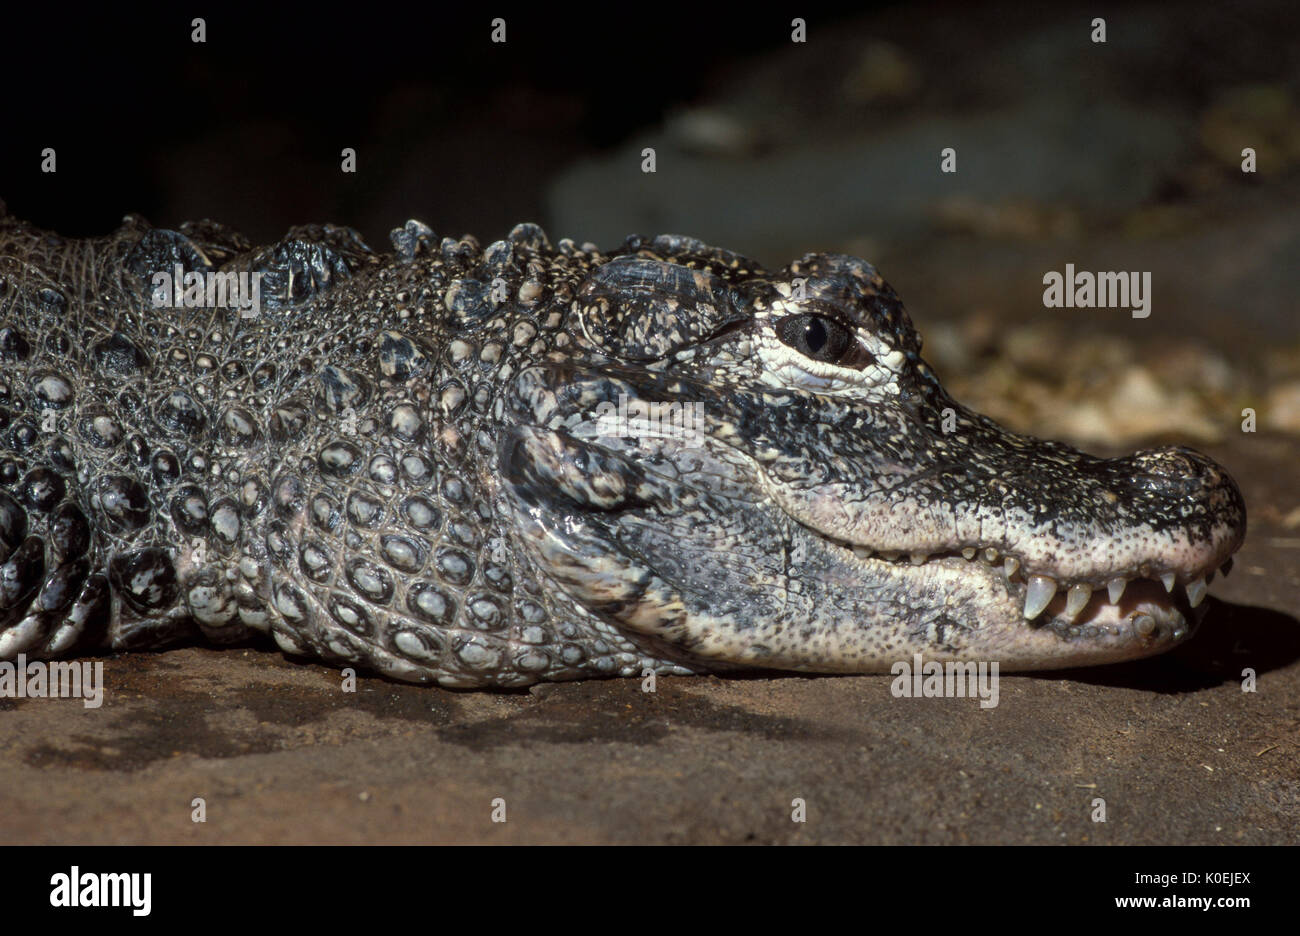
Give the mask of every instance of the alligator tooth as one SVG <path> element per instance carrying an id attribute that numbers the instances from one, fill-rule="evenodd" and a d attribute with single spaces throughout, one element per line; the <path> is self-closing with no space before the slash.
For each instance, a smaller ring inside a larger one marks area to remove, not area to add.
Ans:
<path id="1" fill-rule="evenodd" d="M 851 548 L 854 554 L 858 557 L 863 559 L 867 559 L 871 557 L 872 553 L 869 548 L 858 545 L 853 545 Z"/>
<path id="2" fill-rule="evenodd" d="M 920 565 L 928 561 L 928 555 L 923 553 L 912 553 L 910 556 L 910 560 L 913 565 Z"/>
<path id="3" fill-rule="evenodd" d="M 1015 575 L 1019 568 L 1020 564 L 1019 560 L 1014 557 L 1007 556 L 1004 565 L 1004 574 L 1008 580 Z"/>
<path id="4" fill-rule="evenodd" d="M 1195 579 L 1185 585 L 1188 599 L 1191 607 L 1195 608 L 1202 602 L 1207 592 L 1207 585 L 1203 579 Z"/>
<path id="5" fill-rule="evenodd" d="M 967 547 L 962 550 L 962 556 L 967 560 L 973 560 L 977 552 L 976 548 L 972 547 Z"/>
<path id="6" fill-rule="evenodd" d="M 1155 631 L 1156 624 L 1155 620 L 1151 615 L 1137 615 L 1133 620 L 1133 627 L 1135 632 L 1140 636 L 1148 636 Z"/>
<path id="7" fill-rule="evenodd" d="M 1069 589 L 1065 611 L 1066 617 L 1073 621 L 1088 602 L 1092 593 L 1092 586 L 1085 584 L 1076 584 Z"/>
<path id="8" fill-rule="evenodd" d="M 1033 619 L 1042 613 L 1056 592 L 1057 584 L 1051 577 L 1039 575 L 1033 575 L 1029 577 L 1025 606 L 1023 612 L 1025 619 Z"/>
<path id="9" fill-rule="evenodd" d="M 1122 596 L 1126 587 L 1128 580 L 1122 577 L 1116 577 L 1109 582 L 1108 587 L 1108 594 L 1110 603 L 1117 604 Z"/>
<path id="10" fill-rule="evenodd" d="M 1172 593 L 1176 580 L 1176 575 L 1172 572 L 1167 572 L 1160 575 L 1160 580 L 1164 586 L 1167 592 Z"/>
<path id="11" fill-rule="evenodd" d="M 897 560 L 901 554 L 900 551 L 889 550 L 879 552 L 881 558 L 891 562 Z"/>
<path id="12" fill-rule="evenodd" d="M 992 563 L 996 562 L 998 555 L 997 551 L 992 547 L 984 549 L 984 557 L 987 562 Z"/>

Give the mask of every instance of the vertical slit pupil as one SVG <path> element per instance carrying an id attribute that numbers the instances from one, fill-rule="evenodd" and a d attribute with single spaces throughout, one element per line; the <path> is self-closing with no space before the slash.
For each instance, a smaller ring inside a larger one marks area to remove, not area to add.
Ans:
<path id="1" fill-rule="evenodd" d="M 815 354 L 820 351 L 827 341 L 828 335 L 826 328 L 822 320 L 817 317 L 811 317 L 805 328 L 805 343 L 811 353 Z"/>

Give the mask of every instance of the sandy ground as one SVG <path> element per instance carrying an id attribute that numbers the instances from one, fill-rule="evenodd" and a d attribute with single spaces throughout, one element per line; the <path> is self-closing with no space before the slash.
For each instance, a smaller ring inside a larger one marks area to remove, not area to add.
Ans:
<path id="1" fill-rule="evenodd" d="M 512 694 L 458 692 L 359 678 L 356 693 L 341 692 L 339 672 L 260 650 L 193 648 L 104 659 L 104 705 L 88 711 L 79 700 L 0 700 L 0 843 L 371 843 L 469 842 L 678 843 L 1294 843 L 1300 839 L 1300 537 L 1281 523 L 1295 495 L 1289 469 L 1300 459 L 1300 442 L 1245 435 L 1234 446 L 1209 450 L 1238 476 L 1252 510 L 1250 535 L 1230 577 L 1212 584 L 1212 613 L 1193 641 L 1167 656 L 1137 663 L 1061 674 L 1002 677 L 999 706 L 985 710 L 973 699 L 895 699 L 887 677 L 663 678 L 652 695 L 627 680 L 552 685 Z M 1258 671 L 1257 692 L 1243 693 L 1240 673 L 1247 666 Z M 192 822 L 194 798 L 205 800 L 207 822 Z M 1093 822 L 1095 798 L 1105 799 L 1106 822 Z M 805 802 L 806 823 L 791 820 L 796 798 Z M 505 822 L 493 822 L 494 799 L 504 799 Z"/>

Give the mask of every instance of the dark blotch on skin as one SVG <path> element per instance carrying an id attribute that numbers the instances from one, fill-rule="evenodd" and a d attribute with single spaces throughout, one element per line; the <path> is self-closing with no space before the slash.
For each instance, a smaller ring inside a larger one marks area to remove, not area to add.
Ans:
<path id="1" fill-rule="evenodd" d="M 65 495 L 67 486 L 61 475 L 49 468 L 37 468 L 30 471 L 23 480 L 20 488 L 22 499 L 31 510 L 46 513 L 53 509 Z"/>
<path id="2" fill-rule="evenodd" d="M 149 364 L 149 359 L 137 345 L 121 332 L 115 332 L 111 336 L 92 345 L 90 353 L 92 362 L 104 373 L 122 377 L 128 377 L 145 370 Z"/>
<path id="3" fill-rule="evenodd" d="M 98 493 L 101 507 L 110 524 L 120 529 L 137 530 L 143 527 L 149 520 L 151 513 L 151 506 L 146 492 L 141 484 L 133 478 L 123 475 L 104 477 L 98 485 Z"/>
<path id="4" fill-rule="evenodd" d="M 130 607 L 143 614 L 153 613 L 167 608 L 174 604 L 179 590 L 175 569 L 167 551 L 157 547 L 149 547 L 114 556 L 110 563 L 110 574 L 114 588 L 123 598 Z"/>
<path id="5" fill-rule="evenodd" d="M 51 516 L 49 531 L 50 545 L 64 561 L 75 559 L 84 555 L 90 546 L 91 534 L 88 518 L 76 503 L 67 502 L 60 505 Z"/>

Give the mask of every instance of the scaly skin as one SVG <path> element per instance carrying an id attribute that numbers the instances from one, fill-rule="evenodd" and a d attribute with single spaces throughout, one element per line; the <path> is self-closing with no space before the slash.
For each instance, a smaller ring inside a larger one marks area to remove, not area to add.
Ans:
<path id="1" fill-rule="evenodd" d="M 841 255 L 809 254 L 778 274 L 688 238 L 633 239 L 611 254 L 563 240 L 554 248 L 532 224 L 483 249 L 471 238 L 438 240 L 416 221 L 393 233 L 395 254 L 377 256 L 348 228 L 305 226 L 265 249 L 210 221 L 164 232 L 132 216 L 108 238 L 63 240 L 8 217 L 0 213 L 0 660 L 155 647 L 195 638 L 225 644 L 269 634 L 286 652 L 372 669 L 397 679 L 462 687 L 527 685 L 538 680 L 761 667 L 818 672 L 878 672 L 918 651 L 933 660 L 992 660 L 1011 670 L 1119 661 L 1161 652 L 1188 636 L 1207 574 L 1226 562 L 1245 537 L 1245 506 L 1233 480 L 1205 456 L 1177 447 L 1108 460 L 1008 432 L 948 398 L 927 364 L 902 303 L 868 263 Z M 178 263 L 189 271 L 262 271 L 262 309 L 252 318 L 230 308 L 153 306 L 149 277 Z M 634 418 L 644 403 L 681 404 L 699 423 L 612 423 L 621 402 Z"/>

